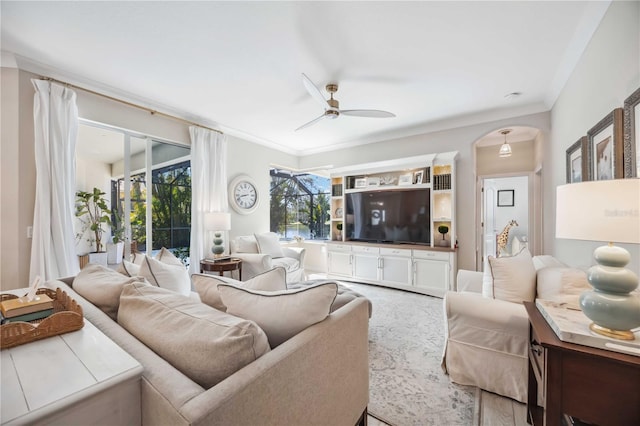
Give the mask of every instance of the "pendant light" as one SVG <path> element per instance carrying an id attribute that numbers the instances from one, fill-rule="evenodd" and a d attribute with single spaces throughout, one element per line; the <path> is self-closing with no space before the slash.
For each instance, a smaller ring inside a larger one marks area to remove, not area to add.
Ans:
<path id="1" fill-rule="evenodd" d="M 499 157 L 503 158 L 510 157 L 512 153 L 511 147 L 510 146 L 507 142 L 507 136 L 511 131 L 511 129 L 505 129 L 499 132 L 504 135 L 504 142 L 501 147 L 499 151 Z"/>

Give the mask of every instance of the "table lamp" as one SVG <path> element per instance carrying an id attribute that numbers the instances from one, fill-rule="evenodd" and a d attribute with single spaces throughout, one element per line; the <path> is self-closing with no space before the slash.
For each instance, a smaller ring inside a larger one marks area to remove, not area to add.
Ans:
<path id="1" fill-rule="evenodd" d="M 205 214 L 205 227 L 207 230 L 214 231 L 214 235 L 212 251 L 215 259 L 221 257 L 224 252 L 224 241 L 222 237 L 222 231 L 227 231 L 231 229 L 230 224 L 230 213 L 222 212 L 210 212 Z"/>
<path id="2" fill-rule="evenodd" d="M 589 282 L 594 289 L 583 292 L 580 297 L 580 306 L 584 314 L 593 322 L 590 326 L 590 330 L 605 336 L 625 340 L 634 340 L 634 334 L 631 330 L 640 326 L 640 296 L 630 293 L 638 287 L 638 275 L 624 267 L 630 260 L 630 253 L 622 247 L 614 246 L 613 243 L 631 243 L 640 244 L 640 178 L 599 181 L 593 181 L 557 186 L 556 213 L 556 237 L 560 238 L 609 242 L 610 244 L 596 248 L 594 255 L 597 264 L 589 269 L 587 274 Z"/>

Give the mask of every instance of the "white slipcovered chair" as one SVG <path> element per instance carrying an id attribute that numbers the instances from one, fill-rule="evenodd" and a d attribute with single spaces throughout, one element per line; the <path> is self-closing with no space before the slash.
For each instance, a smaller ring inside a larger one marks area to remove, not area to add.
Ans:
<path id="1" fill-rule="evenodd" d="M 257 275 L 277 267 L 281 267 L 285 269 L 286 273 L 286 283 L 293 283 L 300 282 L 306 280 L 306 275 L 304 269 L 304 258 L 306 253 L 304 248 L 292 247 L 281 247 L 277 234 L 273 233 L 265 233 L 248 236 L 240 236 L 235 238 L 230 241 L 230 247 L 231 255 L 242 260 L 242 280 L 245 281 L 251 279 Z"/>
<path id="2" fill-rule="evenodd" d="M 458 292 L 446 292 L 444 299 L 445 329 L 445 344 L 442 362 L 443 369 L 454 383 L 473 386 L 523 402 L 527 399 L 529 325 L 527 313 L 521 301 L 533 301 L 538 298 L 576 304 L 580 293 L 590 287 L 584 271 L 568 267 L 551 256 L 537 256 L 532 259 L 527 250 L 513 257 L 491 259 L 487 273 L 473 271 L 459 270 L 457 276 Z"/>

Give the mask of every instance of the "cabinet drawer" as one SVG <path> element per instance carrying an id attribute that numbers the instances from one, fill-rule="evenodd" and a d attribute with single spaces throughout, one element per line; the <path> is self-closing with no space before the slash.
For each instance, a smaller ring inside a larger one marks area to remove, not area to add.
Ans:
<path id="1" fill-rule="evenodd" d="M 381 251 L 378 247 L 364 246 L 355 245 L 351 247 L 354 253 L 362 253 L 377 254 Z"/>
<path id="2" fill-rule="evenodd" d="M 449 253 L 445 252 L 432 251 L 422 250 L 413 250 L 413 258 L 423 259 L 436 260 L 449 261 Z"/>
<path id="3" fill-rule="evenodd" d="M 388 248 L 380 248 L 380 254 L 384 256 L 388 256 L 407 257 L 411 257 L 411 250 L 404 249 Z"/>
<path id="4" fill-rule="evenodd" d="M 350 252 L 351 250 L 351 245 L 341 244 L 327 244 L 327 250 L 331 252 L 331 251 L 340 252 Z"/>

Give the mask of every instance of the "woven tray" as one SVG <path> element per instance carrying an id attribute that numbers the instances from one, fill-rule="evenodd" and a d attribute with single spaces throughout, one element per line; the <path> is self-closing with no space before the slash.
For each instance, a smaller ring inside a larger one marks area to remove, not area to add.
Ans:
<path id="1" fill-rule="evenodd" d="M 84 325 L 84 320 L 82 308 L 77 302 L 70 297 L 58 287 L 55 291 L 51 289 L 42 288 L 37 290 L 36 294 L 47 294 L 53 301 L 53 307 L 54 313 L 48 317 L 43 319 L 27 322 L 18 322 L 8 323 L 0 326 L 0 349 L 10 348 L 15 346 L 49 337 L 81 329 Z M 0 301 L 18 298 L 18 296 L 11 294 L 0 294 Z"/>

